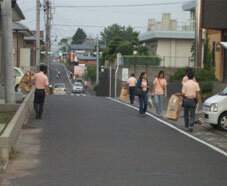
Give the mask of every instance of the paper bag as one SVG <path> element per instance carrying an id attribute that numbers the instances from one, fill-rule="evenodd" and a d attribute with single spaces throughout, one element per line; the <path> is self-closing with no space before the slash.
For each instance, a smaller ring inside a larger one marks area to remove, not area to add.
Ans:
<path id="1" fill-rule="evenodd" d="M 182 97 L 180 96 L 172 95 L 169 101 L 168 107 L 166 115 L 167 118 L 170 119 L 174 120 L 178 120 L 180 112 L 182 100 Z"/>
<path id="2" fill-rule="evenodd" d="M 124 101 L 127 101 L 129 98 L 128 92 L 126 88 L 122 88 L 120 96 L 120 99 Z"/>

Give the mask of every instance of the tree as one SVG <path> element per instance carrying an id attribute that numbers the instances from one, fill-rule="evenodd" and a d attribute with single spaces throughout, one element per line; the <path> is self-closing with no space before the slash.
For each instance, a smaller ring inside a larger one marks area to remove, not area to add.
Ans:
<path id="1" fill-rule="evenodd" d="M 128 42 L 124 42 L 120 44 L 117 48 L 116 52 L 119 53 L 121 53 L 123 55 L 132 55 L 133 53 L 133 45 L 127 41 Z"/>
<path id="2" fill-rule="evenodd" d="M 138 53 L 138 55 L 142 55 L 145 56 L 150 54 L 150 51 L 148 47 L 147 46 L 143 46 L 143 44 L 141 47 L 141 45 L 136 48 L 136 49 Z"/>
<path id="3" fill-rule="evenodd" d="M 84 43 L 87 37 L 87 36 L 83 29 L 79 28 L 78 28 L 72 39 L 73 39 L 72 43 L 75 44 L 80 44 Z"/>
<path id="4" fill-rule="evenodd" d="M 203 61 L 204 65 L 204 69 L 208 70 L 209 71 L 213 71 L 212 68 L 212 55 L 209 43 L 209 39 L 207 35 L 205 42 L 204 43 L 204 57 Z"/>
<path id="5" fill-rule="evenodd" d="M 87 72 L 86 76 L 88 77 L 85 77 L 90 79 L 92 84 L 94 84 L 94 83 L 96 79 L 96 66 L 92 65 L 90 66 L 88 66 L 87 71 Z"/>
<path id="6" fill-rule="evenodd" d="M 138 43 L 138 37 L 139 33 L 135 31 L 134 30 L 131 26 L 125 27 L 126 26 L 121 26 L 117 24 L 114 24 L 104 29 L 102 33 L 101 31 L 101 37 L 102 43 L 107 45 L 108 47 L 111 41 L 116 37 L 120 37 L 123 41 L 127 41 L 135 45 Z"/>
<path id="7" fill-rule="evenodd" d="M 60 48 L 61 51 L 66 52 L 67 48 L 68 44 L 69 46 L 69 40 L 70 42 L 71 38 L 62 38 L 58 44 Z"/>

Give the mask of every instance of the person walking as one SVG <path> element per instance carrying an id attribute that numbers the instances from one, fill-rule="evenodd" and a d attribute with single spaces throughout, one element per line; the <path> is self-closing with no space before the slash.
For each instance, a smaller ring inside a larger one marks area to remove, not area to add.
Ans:
<path id="1" fill-rule="evenodd" d="M 36 114 L 36 119 L 40 119 L 42 118 L 43 108 L 46 94 L 48 97 L 49 93 L 49 85 L 47 76 L 45 75 L 47 72 L 47 67 L 43 65 L 41 66 L 40 67 L 40 72 L 35 74 L 33 78 L 34 84 L 35 82 L 35 90 L 34 103 L 34 107 Z"/>
<path id="2" fill-rule="evenodd" d="M 127 82 L 126 87 L 129 87 L 130 101 L 131 104 L 134 104 L 135 96 L 135 90 L 137 82 L 136 77 L 135 79 L 135 75 L 136 74 L 132 73 L 130 78 L 129 78 Z"/>
<path id="3" fill-rule="evenodd" d="M 177 95 L 179 96 L 183 96 L 184 98 L 184 114 L 185 130 L 191 132 L 193 131 L 193 127 L 195 122 L 195 117 L 196 105 L 197 103 L 201 103 L 200 92 L 200 88 L 198 83 L 193 80 L 194 76 L 195 75 L 191 72 L 189 72 L 188 77 L 189 80 L 187 82 L 183 84 L 182 93 L 178 93 Z"/>
<path id="4" fill-rule="evenodd" d="M 148 80 L 147 81 L 147 76 L 145 72 L 142 72 L 139 79 L 138 80 L 136 86 L 140 91 L 139 98 L 139 112 L 140 116 L 145 116 L 147 110 L 148 100 L 148 95 L 147 95 L 149 91 Z"/>
<path id="5" fill-rule="evenodd" d="M 163 102 L 164 96 L 167 97 L 167 82 L 165 78 L 164 77 L 164 71 L 160 71 L 157 78 L 155 78 L 154 82 L 153 80 L 153 84 L 152 95 L 154 95 L 154 99 L 156 110 L 156 116 L 161 117 L 163 116 Z"/>
<path id="6" fill-rule="evenodd" d="M 85 93 L 87 91 L 88 85 L 88 81 L 86 79 L 84 83 Z"/>

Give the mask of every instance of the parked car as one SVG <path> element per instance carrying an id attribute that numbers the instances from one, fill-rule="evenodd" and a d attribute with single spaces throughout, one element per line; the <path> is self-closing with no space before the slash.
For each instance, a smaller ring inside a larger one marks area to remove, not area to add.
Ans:
<path id="1" fill-rule="evenodd" d="M 21 68 L 14 67 L 15 77 L 15 91 L 17 92 L 21 91 L 19 89 L 19 85 L 22 79 L 25 74 L 22 70 Z"/>
<path id="2" fill-rule="evenodd" d="M 80 82 L 75 82 L 73 85 L 73 93 L 85 93 L 85 89 L 82 83 Z"/>
<path id="3" fill-rule="evenodd" d="M 227 131 L 227 87 L 226 87 L 223 92 L 220 93 L 211 97 L 205 101 L 203 108 L 203 115 L 205 123 L 209 123 L 210 125 L 214 127 L 218 127 L 223 130 L 226 131 Z"/>
<path id="4" fill-rule="evenodd" d="M 66 93 L 66 89 L 65 84 L 61 83 L 57 83 L 53 85 L 55 86 L 54 87 L 53 91 L 54 95 L 65 95 Z"/>

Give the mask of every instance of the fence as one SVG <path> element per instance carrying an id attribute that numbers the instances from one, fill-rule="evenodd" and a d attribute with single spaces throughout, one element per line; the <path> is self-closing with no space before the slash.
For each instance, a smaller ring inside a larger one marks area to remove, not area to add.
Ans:
<path id="1" fill-rule="evenodd" d="M 156 67 L 170 67 L 174 68 L 189 67 L 194 67 L 194 59 L 191 57 L 170 57 L 162 56 L 164 57 L 154 56 L 124 56 L 122 57 L 123 61 L 122 62 L 123 66 L 128 66 L 128 67 L 133 66 L 137 66 Z"/>

